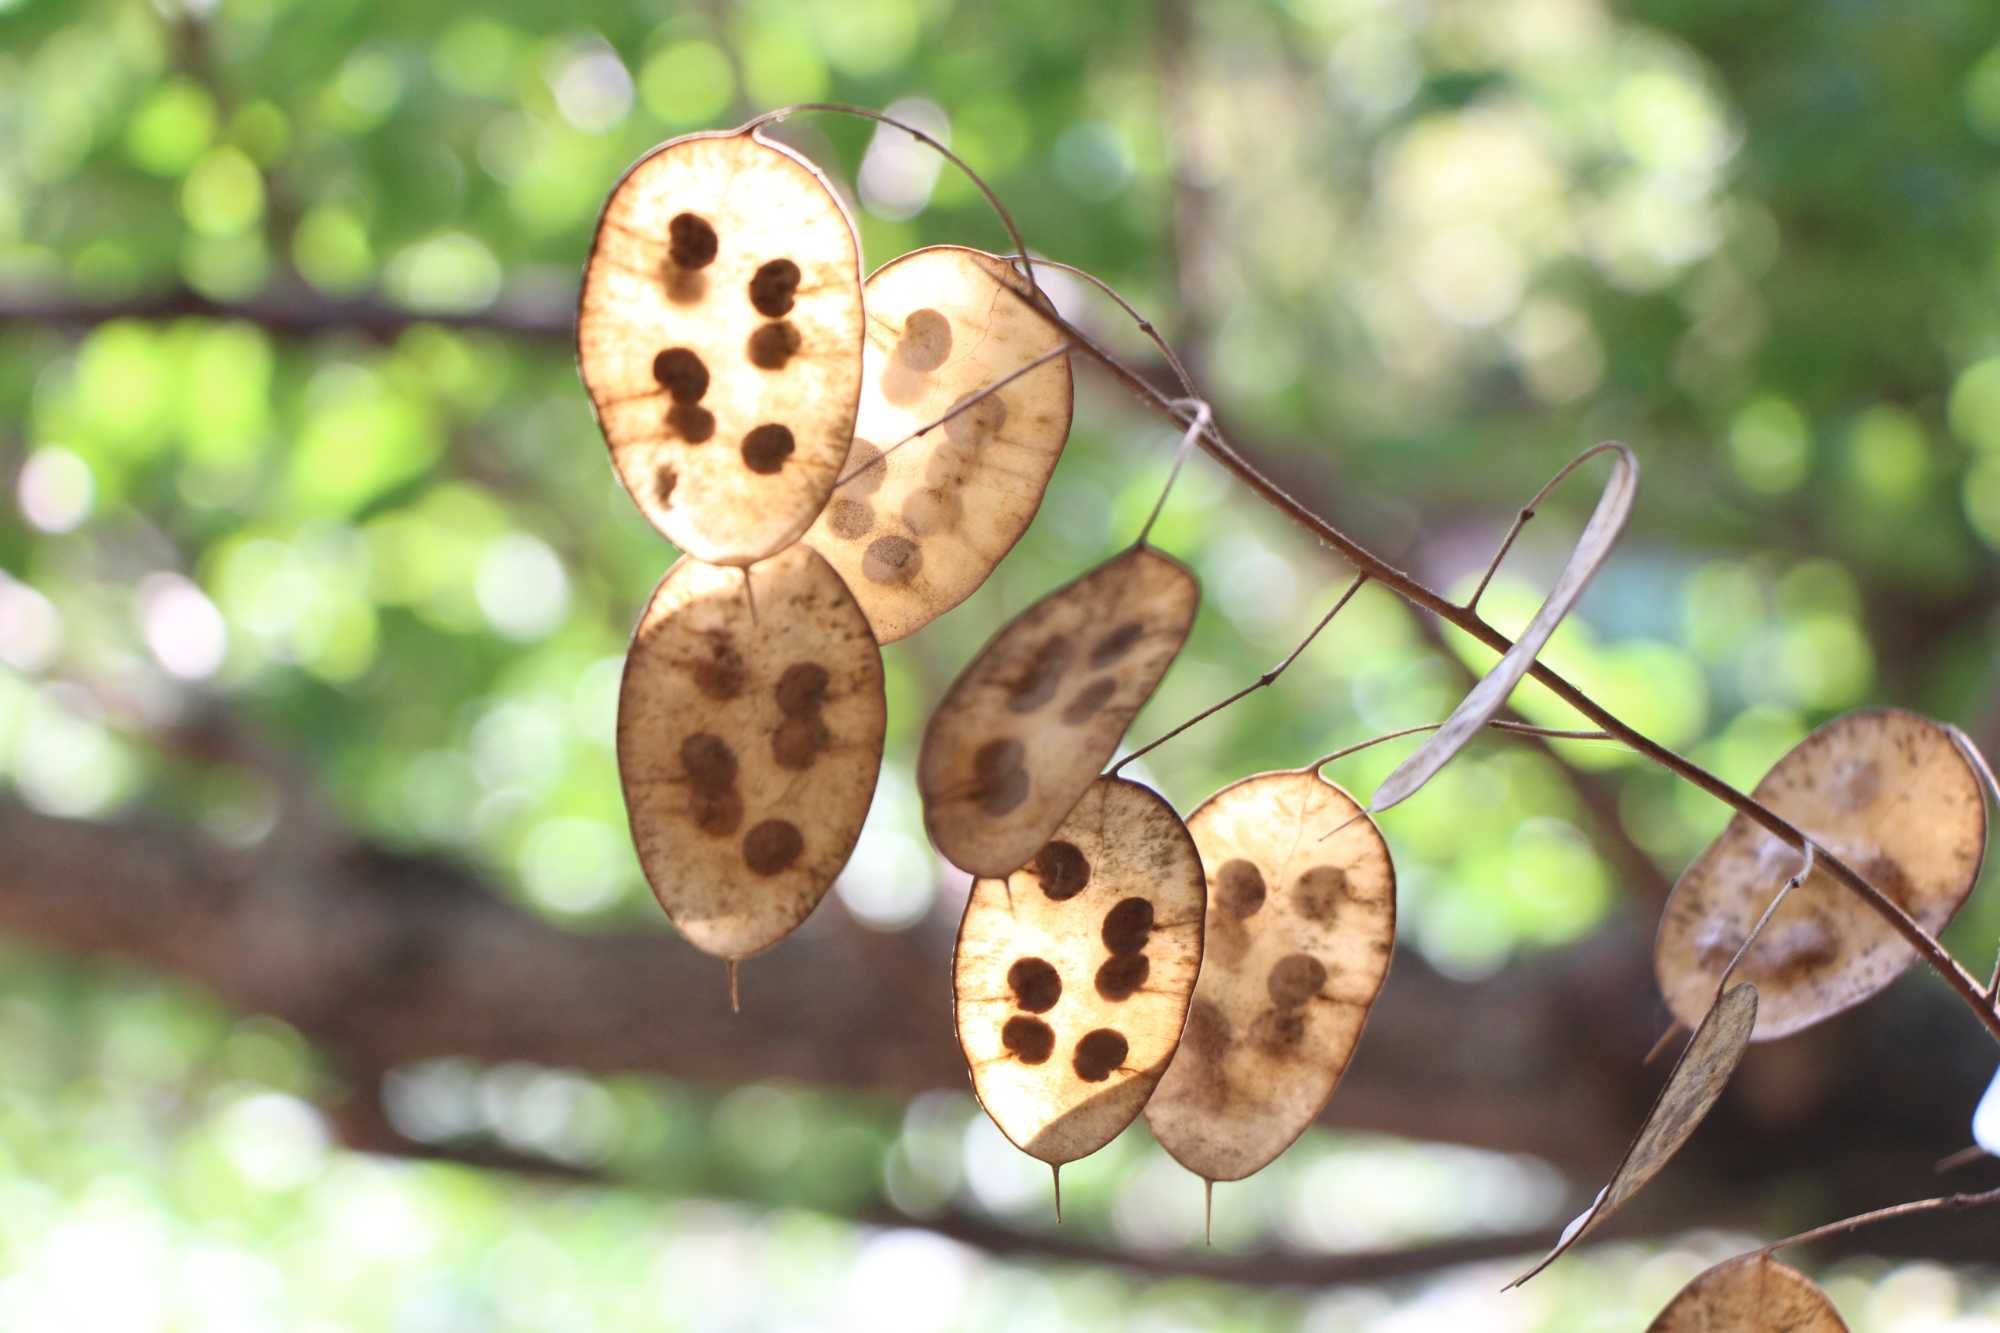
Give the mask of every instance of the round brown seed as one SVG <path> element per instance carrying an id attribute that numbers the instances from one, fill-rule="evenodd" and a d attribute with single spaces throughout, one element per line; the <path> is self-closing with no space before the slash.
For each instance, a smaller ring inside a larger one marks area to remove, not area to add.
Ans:
<path id="1" fill-rule="evenodd" d="M 1295 953 L 1286 956 L 1273 965 L 1267 979 L 1267 988 L 1273 1003 L 1282 1011 L 1301 1007 L 1320 991 L 1327 981 L 1327 969 L 1318 959 L 1308 954 Z"/>
<path id="2" fill-rule="evenodd" d="M 795 441 L 792 431 L 782 424 L 766 423 L 753 428 L 745 437 L 741 446 L 741 454 L 745 465 L 753 472 L 763 475 L 776 474 L 795 450 Z"/>
<path id="3" fill-rule="evenodd" d="M 797 329 L 790 321 L 783 320 L 765 324 L 752 333 L 746 347 L 746 355 L 751 363 L 762 370 L 782 370 L 800 349 L 803 341 Z"/>
<path id="4" fill-rule="evenodd" d="M 863 560 L 863 573 L 872 582 L 888 585 L 908 583 L 921 570 L 923 561 L 921 549 L 907 538 L 895 535 L 885 535 L 874 540 L 868 547 Z"/>
<path id="5" fill-rule="evenodd" d="M 936 309 L 922 308 L 912 312 L 905 321 L 903 333 L 896 352 L 896 360 L 913 371 L 927 373 L 943 365 L 951 353 L 953 338 L 950 321 Z"/>
<path id="6" fill-rule="evenodd" d="M 1011 964 L 1007 976 L 1008 984 L 1019 1006 L 1032 1013 L 1044 1013 L 1056 1004 L 1062 994 L 1062 982 L 1057 970 L 1045 960 L 1038 957 L 1024 957 Z"/>
<path id="7" fill-rule="evenodd" d="M 655 379 L 678 405 L 698 403 L 707 392 L 710 380 L 709 372 L 697 353 L 686 347 L 675 347 L 659 351 L 654 360 L 652 370 Z"/>
<path id="8" fill-rule="evenodd" d="M 775 688 L 776 700 L 782 713 L 791 718 L 814 716 L 824 704 L 830 683 L 830 676 L 826 668 L 818 662 L 799 662 L 788 666 L 782 674 Z"/>
<path id="9" fill-rule="evenodd" d="M 1004 1048 L 1024 1064 L 1038 1065 L 1047 1061 L 1052 1053 L 1055 1040 L 1053 1030 L 1041 1020 L 1017 1015 L 1009 1019 L 1003 1027 L 1001 1037 Z"/>
<path id="10" fill-rule="evenodd" d="M 760 314 L 773 319 L 786 315 L 793 308 L 795 295 L 801 278 L 799 267 L 792 260 L 782 258 L 766 262 L 760 267 L 749 282 L 748 291 L 751 303 Z"/>
<path id="11" fill-rule="evenodd" d="M 1064 901 L 1079 894 L 1090 882 L 1091 868 L 1087 859 L 1077 847 L 1066 841 L 1057 840 L 1046 844 L 1036 856 L 1033 867 L 1045 895 L 1055 901 Z"/>
<path id="12" fill-rule="evenodd" d="M 1145 948 L 1154 924 L 1154 907 L 1150 900 L 1138 897 L 1131 897 L 1123 900 L 1107 912 L 1101 930 L 1101 938 L 1106 948 L 1114 954 L 1127 954 L 1139 952 Z"/>
<path id="13" fill-rule="evenodd" d="M 718 251 L 718 238 L 714 228 L 706 219 L 692 213 L 682 212 L 669 222 L 669 256 L 675 265 L 684 269 L 697 269 L 705 267 L 713 261 Z"/>
<path id="14" fill-rule="evenodd" d="M 710 795 L 719 794 L 732 786 L 736 780 L 738 765 L 734 752 L 725 740 L 715 734 L 703 732 L 690 735 L 681 743 L 680 756 L 690 782 L 698 792 Z"/>
<path id="15" fill-rule="evenodd" d="M 1151 962 L 1143 952 L 1114 955 L 1099 967 L 1095 979 L 1095 987 L 1099 995 L 1109 1001 L 1120 1002 L 1128 999 L 1142 987 L 1150 974 Z"/>
<path id="16" fill-rule="evenodd" d="M 1114 1029 L 1095 1029 L 1079 1040 L 1073 1054 L 1073 1067 L 1078 1077 L 1087 1082 L 1103 1082 L 1122 1065 L 1129 1051 L 1128 1040 Z"/>
<path id="17" fill-rule="evenodd" d="M 787 820 L 773 819 L 754 825 L 745 836 L 743 843 L 744 862 L 755 872 L 766 876 L 778 874 L 792 864 L 803 850 L 803 837 L 797 826 Z"/>

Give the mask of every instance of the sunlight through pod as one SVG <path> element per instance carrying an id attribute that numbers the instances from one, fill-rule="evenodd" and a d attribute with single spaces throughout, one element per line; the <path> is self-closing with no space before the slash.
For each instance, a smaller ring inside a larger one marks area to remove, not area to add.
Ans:
<path id="1" fill-rule="evenodd" d="M 1948 924 L 1977 881 L 1986 841 L 1986 810 L 1978 779 L 1944 727 L 1915 713 L 1885 708 L 1851 713 L 1818 728 L 1776 763 L 1752 795 L 1856 870 L 1932 934 Z M 1891 983 L 1918 955 L 1865 901 L 1820 867 L 1787 896 L 1739 964 L 1736 975 L 1757 984 L 1763 999 L 1756 1039 L 1769 1040 L 1800 1030 L 1860 1002 Z M 1798 866 L 1799 854 L 1740 813 L 1680 877 L 1665 906 L 1656 941 L 1655 970 L 1668 1007 L 1685 1025 L 1703 1013 L 1720 976 L 1784 881 Z"/>
<path id="2" fill-rule="evenodd" d="M 1812 1333 L 1848 1333 L 1848 1328 L 1823 1290 L 1805 1275 L 1760 1251 L 1715 1265 L 1690 1281 L 1648 1327 L 1647 1333 Z"/>
<path id="3" fill-rule="evenodd" d="M 1068 435 L 1072 411 L 1072 373 L 1066 356 L 1034 364 L 1063 345 L 1064 337 L 1017 295 L 1032 288 L 1005 260 L 968 248 L 940 245 L 895 258 L 869 278 L 864 289 L 868 328 L 861 403 L 853 443 L 837 492 L 806 538 L 842 572 L 883 644 L 908 636 L 965 599 L 986 579 L 1032 521 Z M 962 406 L 963 410 L 921 436 L 915 433 Z"/>
<path id="4" fill-rule="evenodd" d="M 878 778 L 886 719 L 882 663 L 865 618 L 837 574 L 811 548 L 799 544 L 744 570 L 683 559 L 661 580 L 640 622 L 626 662 L 619 702 L 618 760 L 632 832 L 643 870 L 669 917 L 697 947 L 729 960 L 741 959 L 773 945 L 809 914 L 846 861 L 857 839 Z"/>
<path id="5" fill-rule="evenodd" d="M 859 394 L 863 325 L 858 250 L 851 223 L 819 171 L 793 152 L 748 132 L 695 134 L 661 145 L 632 167 L 606 200 L 585 271 L 577 322 L 579 367 L 620 480 L 655 527 L 686 552 L 712 563 L 748 564 L 799 538 L 823 507 L 849 449 Z"/>
<path id="6" fill-rule="evenodd" d="M 1262 773 L 1226 787 L 1201 805 L 1187 821 L 1210 887 L 1202 970 L 1181 1047 L 1145 1112 L 1160 1146 L 1190 1170 L 1209 1181 L 1238 1180 L 1266 1166 L 1297 1138 L 1328 1100 L 1351 1058 L 1389 968 L 1395 933 L 1395 874 L 1386 841 L 1346 791 L 1309 770 Z"/>
<path id="7" fill-rule="evenodd" d="M 1199 600 L 1198 583 L 1186 567 L 1147 546 L 1134 547 L 1043 598 L 1004 627 L 963 671 L 930 718 L 920 754 L 918 776 L 927 830 L 938 849 L 953 863 L 976 875 L 1007 876 L 1037 853 L 1094 779 L 1186 640 Z"/>
<path id="8" fill-rule="evenodd" d="M 1510 1289 L 1533 1278 L 1635 1195 L 1660 1172 L 1692 1135 L 1720 1097 L 1748 1047 L 1760 1003 L 1755 985 L 1737 984 L 1717 999 L 1700 1020 L 1644 1123 L 1606 1186 L 1600 1190 L 1592 1205 L 1567 1225 L 1554 1249 L 1536 1266 L 1508 1285 Z"/>
<path id="9" fill-rule="evenodd" d="M 1097 780 L 1034 858 L 1008 877 L 976 880 L 961 922 L 953 962 L 954 1024 L 978 1099 L 1004 1134 L 1024 1151 L 1057 1167 L 1103 1147 L 1139 1114 L 1179 1042 L 1202 954 L 1204 883 L 1200 859 L 1181 819 L 1156 792 L 1125 779 Z"/>

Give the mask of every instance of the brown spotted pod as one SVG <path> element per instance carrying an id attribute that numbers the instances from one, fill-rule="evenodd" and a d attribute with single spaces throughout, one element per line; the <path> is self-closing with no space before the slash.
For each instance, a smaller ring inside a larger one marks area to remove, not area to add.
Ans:
<path id="1" fill-rule="evenodd" d="M 664 909 L 691 943 L 712 954 L 735 961 L 772 946 L 810 914 L 853 850 L 873 795 L 882 756 L 886 712 L 881 654 L 856 603 L 836 573 L 811 548 L 799 544 L 748 568 L 725 568 L 683 558 L 662 579 L 643 614 L 626 661 L 619 702 L 616 748 L 628 815 L 642 869 Z"/>
<path id="2" fill-rule="evenodd" d="M 863 321 L 858 246 L 848 216 L 820 173 L 796 153 L 751 132 L 693 134 L 661 145 L 636 163 L 614 189 L 603 209 L 584 273 L 577 320 L 578 365 L 618 476 L 649 521 L 686 553 L 712 563 L 749 564 L 798 539 L 824 506 L 849 450 L 860 386 Z"/>
<path id="3" fill-rule="evenodd" d="M 1802 1273 L 1759 1251 L 1714 1266 L 1690 1281 L 1648 1327 L 1648 1333 L 1848 1333 L 1848 1327 L 1824 1291 Z"/>
<path id="4" fill-rule="evenodd" d="M 1179 1042 L 1202 953 L 1204 885 L 1200 859 L 1184 825 L 1163 798 L 1138 783 L 1107 777 L 1091 785 L 1068 818 L 1029 862 L 1006 877 L 975 880 L 960 926 L 953 962 L 954 1022 L 976 1094 L 1002 1132 L 1022 1150 L 1057 1167 L 1103 1147 L 1139 1114 Z"/>
<path id="5" fill-rule="evenodd" d="M 951 862 L 976 875 L 1006 876 L 1038 853 L 1111 757 L 1133 716 L 1148 699 L 1187 637 L 1199 600 L 1198 583 L 1186 567 L 1148 547 L 1137 545 L 1048 595 L 1003 627 L 962 672 L 931 716 L 920 751 L 918 776 L 926 827 L 935 845 Z"/>
<path id="6" fill-rule="evenodd" d="M 1163 1149 L 1208 1181 L 1238 1180 L 1259 1170 L 1283 1152 L 1319 1114 L 1344 1073 L 1389 970 L 1396 928 L 1395 874 L 1387 843 L 1348 793 L 1310 770 L 1257 774 L 1223 789 L 1201 805 L 1187 821 L 1209 885 L 1204 962 L 1180 1048 L 1145 1113 Z"/>
<path id="7" fill-rule="evenodd" d="M 1013 547 L 1035 515 L 1070 429 L 1073 399 L 1069 359 L 1060 356 L 992 389 L 1061 345 L 1064 337 L 1029 305 L 1031 285 L 1003 259 L 961 246 L 938 246 L 897 257 L 870 277 L 863 290 L 868 324 L 861 400 L 852 449 L 833 497 L 806 537 L 844 576 L 883 644 L 910 635 L 972 594 Z M 922 435 L 915 434 L 963 405 L 964 409 Z"/>
<path id="8" fill-rule="evenodd" d="M 1951 920 L 1977 881 L 1986 843 L 1986 810 L 1978 778 L 1944 726 L 1898 708 L 1852 712 L 1820 727 L 1779 760 L 1756 787 L 1752 795 L 1853 868 L 1934 935 Z M 1917 958 L 1914 949 L 1862 899 L 1819 866 L 1776 910 L 1733 976 L 1756 985 L 1761 997 L 1755 1040 L 1769 1040 L 1795 1032 L 1867 999 L 1899 976 Z M 1722 974 L 1780 888 L 1803 866 L 1800 854 L 1739 813 L 1679 878 L 1664 909 L 1655 945 L 1655 968 L 1664 999 L 1681 1024 L 1692 1027 L 1708 1009 Z"/>

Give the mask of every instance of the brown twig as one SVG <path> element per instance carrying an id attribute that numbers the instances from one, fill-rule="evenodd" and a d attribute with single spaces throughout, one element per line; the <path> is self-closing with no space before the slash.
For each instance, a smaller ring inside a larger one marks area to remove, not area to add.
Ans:
<path id="1" fill-rule="evenodd" d="M 1874 1223 L 1931 1212 L 1960 1210 L 1990 1205 L 2000 1204 L 2000 1187 L 1982 1192 L 1962 1193 L 1913 1201 L 1882 1208 L 1823 1225 L 1765 1245 L 1755 1253 L 1772 1253 L 1779 1249 L 1842 1235 Z"/>

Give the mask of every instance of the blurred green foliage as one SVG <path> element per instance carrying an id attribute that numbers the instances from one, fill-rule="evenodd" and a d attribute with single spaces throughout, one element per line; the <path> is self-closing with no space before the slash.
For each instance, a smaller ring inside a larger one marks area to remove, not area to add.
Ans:
<path id="1" fill-rule="evenodd" d="M 610 744 L 619 666 L 634 614 L 673 556 L 612 482 L 562 332 L 595 210 L 623 166 L 656 140 L 807 98 L 888 105 L 937 126 L 995 185 L 1038 250 L 1105 275 L 1184 346 L 1249 451 L 1387 555 L 1462 593 L 1520 501 L 1580 446 L 1607 435 L 1632 442 L 1647 470 L 1634 529 L 1546 659 L 1633 723 L 1745 786 L 1819 720 L 1870 701 L 1905 702 L 1994 737 L 1995 550 L 2000 547 L 2000 205 L 2000 12 L 1974 0 L 1736 6 L 1704 0 L 1288 0 L 1282 3 L 884 0 L 370 6 L 353 0 L 0 0 L 0 296 L 25 308 L 111 311 L 0 325 L 0 779 L 37 809 L 83 817 L 147 807 L 247 846 L 270 834 L 278 797 L 268 777 L 189 756 L 171 744 L 175 720 L 218 700 L 297 756 L 363 834 L 476 861 L 533 909 L 578 925 L 663 929 L 630 853 Z M 1402 870 L 1405 934 L 1442 966 L 1475 974 L 1631 909 L 1571 764 L 1669 877 L 1722 823 L 1719 807 L 1612 749 L 1488 739 L 1385 822 Z M 1091 390 L 1040 522 L 987 588 L 920 638 L 890 650 L 891 757 L 844 908 L 882 929 L 910 926 L 938 894 L 908 775 L 923 708 L 998 622 L 1132 533 L 1165 474 L 1168 431 Z M 1142 770 L 1185 807 L 1232 778 L 1442 715 L 1490 655 L 1449 633 L 1439 654 L 1407 611 L 1370 588 L 1283 682 L 1144 761 Z M 1143 739 L 1255 676 L 1315 620 L 1346 574 L 1206 466 L 1192 468 L 1155 538 L 1200 569 L 1208 595 L 1190 651 L 1133 730 Z M 278 1034 L 254 1071 L 229 1064 L 246 1037 L 200 1007 L 38 961 L 6 1002 L 32 1026 L 80 1005 L 166 1049 L 206 1023 L 200 1060 L 148 1076 L 161 1097 L 214 1100 L 101 1153 L 184 1151 L 202 1172 L 242 1106 L 299 1094 L 310 1063 Z M 781 129 L 851 189 L 870 266 L 927 242 L 1005 243 L 976 189 L 867 123 L 801 116 Z M 1483 604 L 1503 630 L 1526 622 L 1590 499 L 1583 478 L 1534 521 Z M 10 1155 L 51 1161 L 20 1189 L 66 1191 L 102 1163 L 62 1119 L 6 1138 Z M 235 1215 L 193 1185 L 167 1205 L 111 1199 L 106 1227 Z M 892 1160 L 893 1115 L 878 1107 L 854 1120 L 858 1181 Z M 581 1263 L 603 1218 L 520 1241 L 550 1266 Z M 1985 892 L 1951 939 L 1977 962 L 2000 933 L 2000 895 Z M 148 1115 L 137 1093 L 77 1092 L 74 1073 L 45 1087 L 109 1119 Z M 443 1174 L 424 1186 L 480 1215 L 507 1188 Z M 295 1200 L 270 1223 L 308 1248 L 336 1224 Z M 347 1164 L 327 1200 L 366 1199 L 400 1169 Z M 853 1242 L 801 1222 L 758 1243 L 843 1254 Z M 1334 770 L 1364 791 L 1405 752 L 1385 745 Z M 145 303 L 183 290 L 237 313 L 154 318 Z M 839 1212 L 870 1196 L 850 1180 L 783 1198 Z M 1516 700 L 1533 721 L 1575 722 L 1532 684 Z M 598 1206 L 669 1231 L 638 1195 Z M 588 1323 L 643 1327 L 624 1305 L 590 1305 Z M 110 1032 L 73 1044 L 108 1060 L 128 1047 Z M 430 317 L 385 329 L 359 309 Z M 144 1178 L 174 1193 L 180 1166 Z"/>

